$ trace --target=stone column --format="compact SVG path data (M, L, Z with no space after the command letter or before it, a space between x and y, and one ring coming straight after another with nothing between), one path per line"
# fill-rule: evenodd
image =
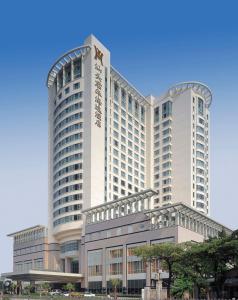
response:
M123 269L122 267L123 273L123 280L122 280L123 282L122 283L123 291L127 292L127 249L126 245L123 245Z
M107 267L106 261L107 257L106 252L106 248L103 248L102 251L102 287L103 291L106 291L107 283L106 281Z
M71 261L69 257L66 257L65 260L65 271L66 273L70 273L71 271Z

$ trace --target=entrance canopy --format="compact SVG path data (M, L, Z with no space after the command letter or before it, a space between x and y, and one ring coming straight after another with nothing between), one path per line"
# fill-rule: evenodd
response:
M61 282L65 283L70 282L79 282L82 280L83 276L82 274L66 273L62 272L50 271L30 270L29 271L21 272L16 272L6 273L2 274L3 277L14 280L15 281L25 281L29 282L34 281L42 281L57 282Z

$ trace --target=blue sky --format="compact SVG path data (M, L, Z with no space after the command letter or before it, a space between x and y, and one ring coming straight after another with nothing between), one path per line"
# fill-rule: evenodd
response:
M6 238L6 234L25 227L37 224L47 224L47 91L45 84L47 72L56 58L66 51L82 44L84 39L91 33L97 36L111 51L113 65L145 95L150 94L160 95L175 83L191 80L201 81L207 84L213 91L213 102L211 108L211 189L212 205L211 216L221 222L233 228L238 228L236 181L238 165L238 94L237 90L238 70L238 20L237 16L238 2L234 0L226 1L190 1L149 1L128 0L114 1L80 1L68 0L34 1L1 1L0 36L0 136L1 140L0 155L0 272L11 271L12 266L11 257L11 238Z

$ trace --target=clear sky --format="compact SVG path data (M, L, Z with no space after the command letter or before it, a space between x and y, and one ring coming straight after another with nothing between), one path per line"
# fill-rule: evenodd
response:
M211 193L212 201L211 216L221 222L233 228L238 228L238 199L237 194L238 146L238 16L238 1L203 0L195 1L188 0L146 1L133 0L107 1L54 0L46 1L9 0L1 1L0 8L1 15L0 20L0 155L0 272L12 271L12 246L10 238L6 238L6 234L36 224L47 224L47 90L45 84L47 73L52 63L62 54L70 49L82 44L86 36L92 33L102 41L111 51L113 65L145 95L150 94L160 95L175 83L192 80L204 82L213 90L213 102L211 108Z

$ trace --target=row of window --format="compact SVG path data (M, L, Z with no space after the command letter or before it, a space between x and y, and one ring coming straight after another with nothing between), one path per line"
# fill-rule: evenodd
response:
M59 177L65 174L70 173L74 171L81 170L82 168L82 163L78 163L80 164L76 164L68 166L62 169L55 173L54 177L54 181L55 180Z
M82 104L83 106L82 102L77 102L79 103L74 103L76 104L71 105L65 109L56 117L54 121L54 125L56 125L60 119L62 119L65 115L69 114L69 113L79 109L82 108Z
M134 144L134 150L133 147L133 143L130 141L128 141L128 150L125 145L121 144L121 146L120 150L131 155L132 157L133 153L133 150L139 153L139 148L138 146ZM113 141L113 145L117 147L117 149L114 148L113 151L115 150L115 153L118 152L119 147L119 143L118 141L114 139ZM143 157L145 155L145 151L142 149L141 148L140 153Z
M54 148L54 152L55 152L60 148L66 144L72 142L76 140L78 140L82 138L83 134L81 131L80 133L74 134L67 137L61 140Z
M164 119L172 115L172 102L170 101L168 101L162 104L162 119ZM160 121L160 108L159 106L154 109L154 122L156 123Z
M70 182L82 179L82 173L79 173L65 177L58 181L54 184L54 189L58 188L60 186Z
M25 255L25 254L29 254L37 252L43 251L43 244L38 244L40 245L37 245L29 247L21 248L23 249L14 250L14 256Z
M82 194L80 192L79 194L71 195L64 197L54 202L53 207L55 208L66 203L72 202L75 201L82 200L83 198Z
M60 157L70 152L76 151L80 149L82 149L82 143L76 143L78 144L74 144L66 147L57 153L54 157L54 162L58 160Z
M132 175L128 175L128 177L125 175L127 175L126 172L125 172L121 170L120 175L121 173L121 177L125 179L128 178L128 181L132 182ZM115 175L119 175L119 172L118 168L114 167L113 168L113 172ZM144 187L144 183L142 180L140 183L140 187L142 188ZM135 177L134 181L135 179L134 183L139 185L139 183L136 179ZM128 171L132 173L132 170L130 170Z
M82 189L83 184L81 183L77 184L75 184L73 185L67 186L61 189L54 193L53 198L54 196L54 199L61 195L65 194L65 193L77 191Z
M82 98L83 92L80 92L76 93L70 96L65 99L55 108L54 112L54 116L56 116L56 115L63 107L72 102L80 98Z
M69 123L73 122L73 121L81 119L83 117L83 113L81 112L71 115L60 122L54 129L54 134L58 134L56 133L63 127Z
M53 224L54 227L58 226L58 225L67 223L77 221L82 219L82 215L80 214L76 214L78 215L72 215L60 218L54 221Z
M61 138L68 133L72 132L73 131L78 130L82 128L83 124L82 122L78 123L77 123L69 126L64 129L57 134L54 139L54 143L55 143Z
M54 167L54 171L55 171L62 166L63 166L63 165L76 160L82 159L82 153L77 153L73 155L71 155L69 156L64 158L57 163Z
M14 242L15 244L19 244L23 243L40 239L45 237L47 233L45 228L40 228L42 229L38 229L27 232L20 233L14 237Z
M127 127L125 128L129 129L132 133L133 131L133 119L129 114L128 117L128 124L125 118L121 117L121 125L124 126L123 128ZM145 132L145 128L143 124L142 126L135 118L134 121L134 131L138 136L140 128L142 132ZM119 123L119 117L114 115L115 116L114 120L115 118ZM115 105L118 107L119 106L115 104L114 103L114 110L118 111L118 109L119 108L115 109Z
M126 137L122 135L121 136L121 142L125 143L124 144L128 143L128 146L133 147L133 141L132 143L133 138L130 140L126 139ZM134 137L134 142L139 145L140 143L141 147L145 148L143 147L145 147L145 143L144 142L139 140L140 139L135 136ZM115 130L113 130L113 137L119 140L119 133ZM126 147L123 145L121 145L122 148L122 146ZM123 133L126 134L126 133L127 132Z
M117 167L115 166L114 165L113 170L114 174L118 175L119 173L119 171ZM127 166L127 169L128 173L132 174L133 173L133 169L129 166ZM126 165L123 163L121 163L121 168L125 170L126 170ZM144 180L145 177L144 174L141 173L140 176L141 180ZM132 181L132 176L130 175L128 175L128 179L131 183ZM134 172L136 176L139 176L139 174L137 170L134 171ZM126 178L125 177L127 176L124 176L124 174L122 175L123 170L121 173L122 177Z
M78 83L73 84L73 89L75 90L80 88L80 82L76 82ZM70 91L70 87L68 86L69 87L65 88L64 92L66 96ZM61 92L58 96L58 100L61 100L62 98L62 94ZM57 104L56 100L55 102L55 106Z
M62 214L74 211L77 211L82 209L82 204L74 204L76 205L72 205L61 208L57 210L53 213L53 216L54 218Z
M21 262L17 262L15 266L16 272L25 272L33 269L36 270L42 270L44 269L43 262L43 258L37 258L39 259L34 259L34 261L29 260L27 261Z
M60 89L64 86L63 85L68 83L72 80L73 80L77 79L81 77L81 58L76 58L71 64L71 62L64 67L64 71L63 73L63 69L59 72L58 77L57 79L56 77L58 88L59 89ZM73 69L73 73L72 75L72 71Z
M137 136L141 138L143 141L145 138L145 137L144 133L140 133L138 129L134 128L134 133L133 130L132 126L129 122L128 125L127 130L126 128L121 126L121 132L126 134L126 132L128 132L128 136L132 141L133 137L133 133ZM119 118L118 114L114 113L114 120L113 124L115 128L115 129L119 130L119 124L116 122L120 119Z
M124 89L121 89L121 106L126 109L127 108L129 113L133 114L136 118L141 120L143 123L145 119L145 110L143 106L141 106L137 100L133 99L131 95L128 95L128 97ZM118 103L119 101L119 87L117 83L114 83L114 101ZM128 99L128 102L127 100Z
M72 251L78 251L79 249L79 241L75 240L77 241L70 241L65 243L61 245L60 250L60 252L64 254L64 253Z
M170 195L166 195L162 197L162 200L165 201L171 201L172 200L172 196Z

